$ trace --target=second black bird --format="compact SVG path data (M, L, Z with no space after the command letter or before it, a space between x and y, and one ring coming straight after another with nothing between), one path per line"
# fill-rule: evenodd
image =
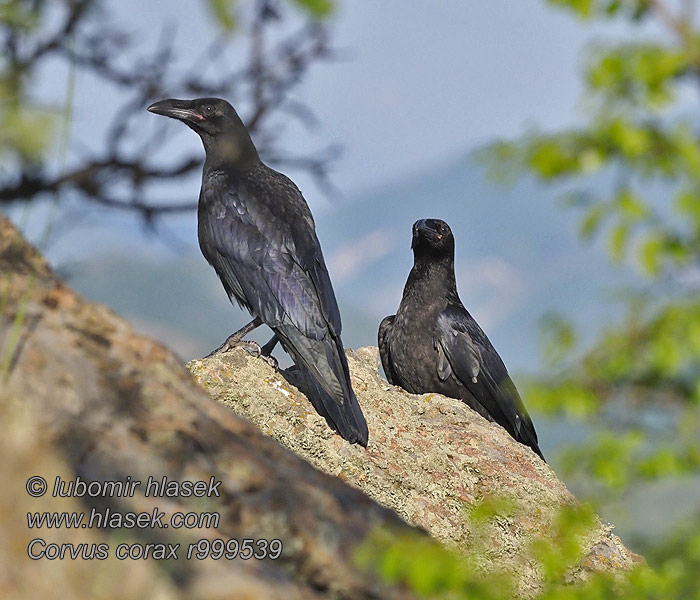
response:
M542 458L535 429L503 362L485 334L460 301L457 291L454 268L454 236L445 221L429 219L417 221L413 226L412 246L414 254L414 265L409 275L397 314L385 318L380 325L378 337L381 359L388 381L416 394L437 393L462 400L484 417L501 425L518 441L528 446Z
M275 336L262 350L266 355L279 340L302 374L309 389L309 398L318 412L348 441L366 446L368 441L367 425L352 388L348 366L341 338L341 320L335 296L316 233L312 215L300 191L290 179L262 163L246 128L236 112L228 102L213 97L188 101L171 99L157 102L147 109L151 112L180 120L200 135L206 152L198 209L198 238L203 255L214 268L230 298L249 310L254 319L246 326L230 336L217 351L224 351L240 343L244 335L264 323L274 331Z

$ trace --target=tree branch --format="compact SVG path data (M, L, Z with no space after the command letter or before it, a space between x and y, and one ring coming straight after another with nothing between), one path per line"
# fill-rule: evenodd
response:
M134 42L107 14L89 10L97 0L64 0L65 14L60 26L46 37L41 30L6 32L5 39L10 49L12 73L22 73L17 85L48 60L73 61L76 68L114 87L116 96L124 98L105 127L102 145L87 144L84 158L68 172L52 175L48 156L38 163L24 164L14 179L0 183L0 204L31 202L45 195L61 197L60 192L66 190L81 200L110 208L137 212L147 223L161 215L193 210L194 202L182 201L159 203L148 200L156 185L189 176L201 166L201 158L188 157L166 167L159 164L155 150L165 146L166 127L143 130L144 109L150 102L170 95L215 96L233 98L235 103L248 107L246 121L256 136L261 154L273 165L282 164L307 171L323 190L329 191L328 163L338 155L337 147L313 156L292 156L279 147L279 124L272 123L270 116L284 114L308 127L317 123L313 113L306 105L291 97L294 89L314 63L330 56L324 28L316 24L304 24L273 46L267 43L269 31L281 17L278 7L269 0L258 0L248 24L242 22L240 35L248 36L251 51L245 63L229 67L232 62L224 59L228 43L221 39L214 39L189 67L175 75L174 31L166 26L151 54L130 55ZM224 67L212 78L206 77L207 65L216 59ZM74 42L72 50L65 43L69 36ZM23 48L32 48L22 56Z

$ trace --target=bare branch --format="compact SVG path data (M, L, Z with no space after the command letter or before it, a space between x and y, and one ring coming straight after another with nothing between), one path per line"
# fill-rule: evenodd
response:
M328 166L338 155L338 147L328 148L313 156L292 156L279 147L279 123L274 123L271 116L283 114L307 127L317 126L318 122L309 107L293 97L293 91L314 63L332 58L325 30L317 23L305 24L273 45L268 42L281 14L279 6L271 0L258 0L248 22L240 23L240 35L247 36L250 49L246 62L237 64L225 58L230 42L222 37L211 41L184 72L179 64L175 74L174 29L165 25L154 49L148 54L136 54L134 41L102 12L91 11L97 0L63 0L64 16L58 28L48 35L40 31L6 31L5 40L10 60L8 69L22 79L49 59L74 64L76 68L114 87L121 103L106 126L101 146L93 140L83 144L82 157L77 165L66 173L52 174L48 164L26 164L14 180L0 182L0 204L30 202L45 195L63 198L61 191L71 191L70 197L112 209L132 211L141 217L146 227L152 227L159 216L192 210L196 203L188 200L161 202L152 201L154 186L188 176L200 168L201 158L188 157L165 167L158 162L155 151L165 144L165 127L142 128L143 109L151 102L170 95L219 96L230 98L247 109L248 118L243 118L255 134L261 155L276 167L282 165L307 171L324 191L336 194L329 181ZM212 62L220 68L214 77L205 76ZM81 140L73 140L74 145L81 146Z

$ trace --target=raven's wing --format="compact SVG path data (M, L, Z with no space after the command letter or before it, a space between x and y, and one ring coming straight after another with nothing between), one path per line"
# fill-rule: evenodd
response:
M384 318L380 324L378 332L378 346L382 365L388 382L393 385L398 385L398 379L394 371L391 357L390 336L396 315L392 315Z
M306 204L296 186L259 190L250 190L238 185L235 190L210 177L203 184L200 203L200 240L208 240L211 247L203 251L217 271L228 293L246 305L268 325L274 326L293 323L304 335L321 340L330 333L336 336L340 335L340 315L330 279L314 229L313 220ZM280 194L286 202L275 199Z
M344 438L367 443L367 427L351 386L348 366L340 338L341 324L336 300L309 209L295 185L283 175L273 172L276 177L267 178L264 186L252 189L218 184L215 178L203 183L200 201L200 241L206 239L211 247L203 251L219 275L228 293L274 330L298 367L306 371L326 393L321 400L326 406L325 416L330 418Z
M438 375L444 381L452 375L469 390L494 420L502 426L517 440L531 447L539 456L543 457L538 445L537 435L531 420L502 360L482 330L462 305L451 304L438 316L436 347L438 354Z

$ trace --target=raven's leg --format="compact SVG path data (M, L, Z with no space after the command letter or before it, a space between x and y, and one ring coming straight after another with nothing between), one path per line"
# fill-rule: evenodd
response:
M276 334L260 349L260 357L268 363L272 367L277 371L278 369L278 362L275 357L271 356L271 353L279 341L279 339Z
M259 356L262 352L260 347L256 342L250 341L243 341L242 338L259 326L263 324L262 320L258 316L249 323L228 337L223 344L203 358L208 358L218 354L226 352L237 346L243 346L249 353Z

